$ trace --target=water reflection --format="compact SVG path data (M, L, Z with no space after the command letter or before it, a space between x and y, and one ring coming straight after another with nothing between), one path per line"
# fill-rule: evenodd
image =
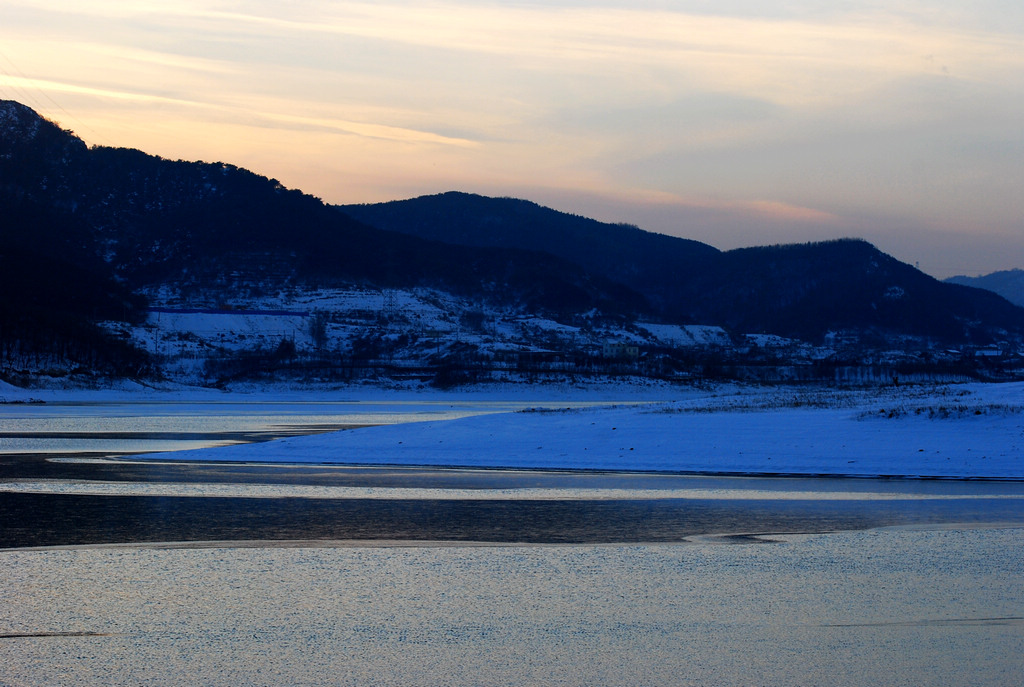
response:
M711 534L823 532L903 525L1024 521L1024 483L804 478L786 479L506 470L190 464L96 459L105 449L137 450L147 442L211 443L261 440L286 434L325 430L348 424L408 421L510 410L530 403L463 403L355 404L340 403L213 403L91 404L5 407L0 418L0 481L14 485L0 488L0 547L175 541L246 540L473 541L477 542L578 543L676 542ZM182 490L159 485L208 486L205 496L186 496ZM387 491L387 499L361 497L358 490ZM396 490L435 490L409 499ZM17 451L16 439L28 442L41 450ZM45 493L47 484L64 485L66 493ZM89 493L89 485L105 485L105 493ZM215 484L230 488L227 496L216 493ZM350 491L321 494L313 488ZM152 493L130 485L152 485ZM496 496L481 490L504 490Z
M535 499L514 496L517 475L464 475L456 471L417 471L418 476L443 484L469 477L477 484L495 485L508 476L509 498L472 498L472 491L458 493L458 498L309 498L105 495L9 492L0 494L0 547L11 547L175 541L256 540L464 541L502 543L593 543L680 542L697 535L720 534L827 532L899 525L966 523L1024 523L1021 499L977 494L965 499L951 496L936 498L743 498L734 493L730 498L639 498L635 492L627 499ZM345 475L365 486L396 481L392 470L383 469L378 483L373 469L362 468L350 476L347 471L329 471L335 481ZM535 474L534 480L552 476ZM416 479L409 473L402 481Z

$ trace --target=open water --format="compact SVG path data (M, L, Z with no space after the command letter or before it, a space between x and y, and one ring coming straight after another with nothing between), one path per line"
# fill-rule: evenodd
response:
M1019 483L735 478L505 471L165 464L103 458L110 452L138 450L147 433L191 434L189 442L261 440L280 434L360 423L341 413L300 413L248 406L242 410L178 407L169 421L165 408L128 408L114 418L109 407L18 409L37 420L4 416L0 480L0 685L333 685L512 685L1018 685L1024 669L1024 485ZM72 442L70 449L10 450L9 440L45 443L56 438Z

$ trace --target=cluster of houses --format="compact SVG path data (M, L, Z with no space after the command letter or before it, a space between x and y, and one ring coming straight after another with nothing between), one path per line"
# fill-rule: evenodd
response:
M836 332L817 345L769 334L732 335L720 327L589 320L566 324L537 317L492 311L434 293L404 292L392 294L341 291L312 293L291 302L223 304L205 308L170 302L151 308L149 323L122 334L153 353L169 376L217 376L224 370L248 370L351 378L361 376L414 376L427 379L440 370L457 378L486 379L488 375L633 375L672 380L729 378L759 381L826 381L868 383L937 379L1012 378L1024 372L1021 347L1008 341L987 346L951 348L918 339L867 343L855 333ZM246 357L246 365L221 364Z

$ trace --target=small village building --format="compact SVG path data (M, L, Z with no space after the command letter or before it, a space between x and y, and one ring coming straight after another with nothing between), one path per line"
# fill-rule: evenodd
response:
M609 359L634 360L639 357L639 347L635 344L627 342L615 341L607 341L603 344L602 351L603 357Z

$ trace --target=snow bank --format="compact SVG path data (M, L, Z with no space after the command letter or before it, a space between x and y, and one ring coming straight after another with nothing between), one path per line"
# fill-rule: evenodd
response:
M57 404L70 403L203 402L242 403L369 401L378 402L486 402L523 401L542 404L569 402L574 404L589 403L664 401L688 397L703 398L712 392L696 387L683 387L662 381L627 377L625 381L589 380L577 383L569 382L497 382L445 389L440 389L419 383L361 383L348 385L276 383L237 383L225 389L219 389L168 383L158 387L128 382L102 389L80 388L20 388L0 381L0 404L38 401ZM720 385L715 393L726 393L737 388L733 385Z
M939 387L927 393L841 394L834 392L723 395L685 402L625 407L573 409L540 409L443 421L368 428L254 444L149 456L153 458L221 461L362 464L774 474L980 478L1024 478L1024 384Z

